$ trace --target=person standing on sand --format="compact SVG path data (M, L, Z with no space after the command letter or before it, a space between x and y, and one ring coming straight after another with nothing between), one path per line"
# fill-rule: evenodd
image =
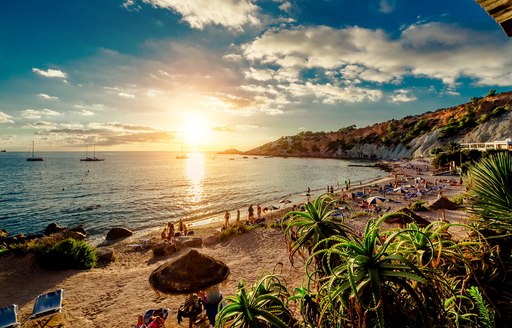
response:
M239 225L240 221L240 210L237 210L237 212L236 225Z
M261 208L259 204L257 206L257 215L259 221L261 218L262 209Z
M251 224L254 218L254 212L253 205L251 204L248 209L248 220Z
M230 215L229 211L226 211L225 214L224 219L225 217L225 227L227 228L229 227L229 223Z
M178 228L179 232L183 232L184 228L184 225L182 220L181 217L178 224Z

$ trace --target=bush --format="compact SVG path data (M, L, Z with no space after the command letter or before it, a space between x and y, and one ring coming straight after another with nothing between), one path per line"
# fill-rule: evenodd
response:
M240 234L246 233L256 228L253 226L249 226L242 224L238 224L240 225L236 225L230 226L219 234L219 240L222 241L226 240L233 236L236 236Z
M416 201L412 203L409 208L413 211L428 211L428 209L424 206L425 202L423 201Z
M51 246L36 247L36 261L41 267L52 270L81 269L89 269L95 266L97 260L95 251L93 247L89 245L84 241L79 241L69 238L68 239L62 240Z

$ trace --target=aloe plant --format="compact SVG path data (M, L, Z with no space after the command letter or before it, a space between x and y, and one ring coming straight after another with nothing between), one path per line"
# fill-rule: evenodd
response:
M319 290L321 311L320 324L326 327L336 325L343 325L343 320L347 320L357 327L369 326L384 327L389 320L394 321L402 320L403 324L414 322L420 325L428 326L430 318L427 312L432 310L438 315L440 301L437 294L432 291L436 288L432 281L431 271L416 265L400 253L393 250L391 246L399 232L389 235L384 242L379 232L379 228L385 217L378 220L372 219L367 223L363 236L359 237L352 235L348 237L338 236L327 238L323 242L329 244L329 248L317 247L311 257L322 256L322 263L327 263L323 269L326 275L319 280L320 286Z
M468 175L471 188L469 193L472 195L473 205L472 212L481 217L491 228L502 229L506 231L510 234L512 230L512 154L509 152L495 154L480 161L468 171Z
M254 328L261 327L290 327L293 323L293 318L287 306L286 301L289 295L286 286L286 282L282 276L273 274L263 273L258 281L247 291L244 280L240 280L238 284L236 294L225 298L226 306L221 309L216 318L216 323L215 327L223 327L228 324L231 327L239 327L243 328L248 327Z
M283 219L283 227L286 235L292 242L290 255L291 259L299 249L305 249L309 251L321 240L332 236L339 235L345 236L352 233L352 229L343 223L344 216L338 208L340 205L351 206L346 203L333 198L328 194L321 195L312 203L308 201L304 206L304 211L292 211L287 213ZM335 214L339 215L338 218Z

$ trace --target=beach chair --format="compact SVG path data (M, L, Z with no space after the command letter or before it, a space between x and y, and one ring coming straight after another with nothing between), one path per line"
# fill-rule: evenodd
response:
M18 327L21 325L20 324L17 319L17 310L18 308L16 304L12 304L7 306L0 308L0 328L11 328Z
M28 319L35 323L40 327L44 327L48 325L48 324L54 316L62 312L63 289L58 290L37 296L35 302L33 309L32 315Z
M165 320L167 319L169 312L169 310L165 308L162 308L158 309L150 309L145 312L144 317L144 323L147 327L151 321L151 318L154 317L158 316L164 319Z

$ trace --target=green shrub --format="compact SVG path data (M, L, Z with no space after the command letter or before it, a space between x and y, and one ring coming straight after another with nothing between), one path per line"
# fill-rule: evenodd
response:
M424 206L425 202L423 201L416 201L412 203L409 208L413 211L428 211L428 209Z
M19 256L23 256L27 254L29 250L27 243L13 243L8 246L9 251L13 253L14 255Z
M35 247L36 251L36 261L41 267L52 270L81 269L90 269L96 265L96 254L94 248L84 241L79 241L69 238L68 239L62 240L51 246Z
M229 239L231 237L246 233L256 228L253 226L249 226L242 224L238 224L240 225L233 225L222 231L219 235L219 240L222 241Z

